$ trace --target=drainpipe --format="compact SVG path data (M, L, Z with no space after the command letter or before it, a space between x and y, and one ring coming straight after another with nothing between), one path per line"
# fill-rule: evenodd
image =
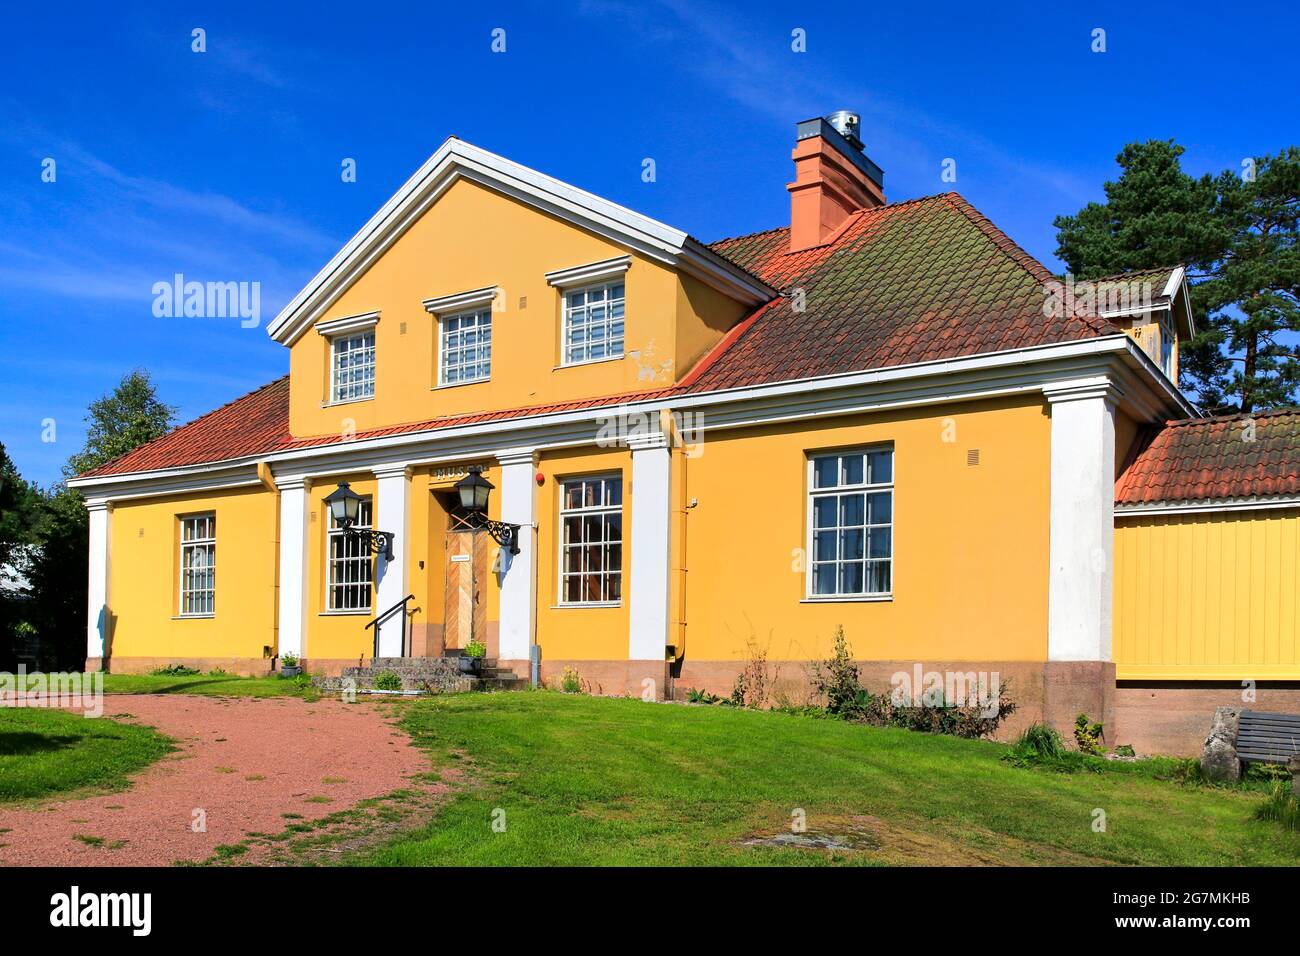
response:
M673 501L673 520L671 556L670 616L671 626L669 659L678 667L684 659L686 650L687 615L686 610L687 580L686 556L687 552L687 518L690 507L688 493L688 457L685 452L685 445L675 418L669 409L661 412L661 427L668 438L672 456L671 475L674 490ZM670 672L670 691L672 679Z

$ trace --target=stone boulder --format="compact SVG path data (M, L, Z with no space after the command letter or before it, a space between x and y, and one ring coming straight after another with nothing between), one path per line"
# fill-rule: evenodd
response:
M1206 779L1211 781L1237 783L1242 777L1242 765L1237 756L1236 745L1241 709L1229 707L1218 707L1214 714L1209 734L1205 741L1201 761L1202 772Z

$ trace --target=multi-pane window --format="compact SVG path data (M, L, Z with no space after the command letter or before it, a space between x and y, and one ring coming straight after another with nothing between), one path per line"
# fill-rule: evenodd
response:
M620 281L565 292L564 325L564 364L570 364L618 357L623 354L624 340L624 283Z
M440 384L452 384L487 380L490 376L491 344L491 311L489 307L478 311L449 316L441 320L440 361Z
M1160 346L1159 353L1159 360L1162 371L1169 377L1173 378L1173 358L1176 339L1173 324L1171 310L1166 310L1161 315L1159 323Z
M563 482L560 517L562 526L560 603L617 603L621 597L622 563L622 485L620 476L574 479Z
M893 450L886 447L815 456L810 460L810 508L811 560L809 570L809 591L811 596L867 596L891 593L893 468Z
M368 611L371 607L373 565L368 546L362 538L347 534L331 515L329 521L327 560L328 584L328 609L332 611ZM370 530L372 522L372 500L365 497L358 506L358 518L354 528Z
M331 400L336 402L373 398L375 385L375 334L372 330L335 337L332 342Z
M180 565L181 569L180 586L180 614L185 615L210 615L214 613L215 601L215 514L209 513L185 517L181 521Z

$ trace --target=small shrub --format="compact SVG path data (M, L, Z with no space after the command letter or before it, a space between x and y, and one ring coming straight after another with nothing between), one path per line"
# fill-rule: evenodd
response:
M826 701L826 710L830 715L846 719L863 718L870 706L871 696L860 685L860 670L853 658L851 648L846 639L842 626L835 631L832 657L824 662L817 662L812 665L811 680L815 692Z
M463 652L464 656L472 658L485 658L487 650L484 642L476 640L472 640L464 647Z
M751 639L747 644L747 658L745 666L737 677L730 698L730 703L736 706L760 708L768 703L771 682L771 678L766 657L767 652Z
M192 676L200 674L200 670L180 664L174 664L154 669L151 673L156 676Z
M575 668L566 666L562 672L561 681L561 689L563 693L570 694L578 694L583 693L583 682L578 672Z
M213 668L207 672L207 676L229 676L227 671L222 668Z
M372 683L373 687L378 690L393 691L401 690L402 686L401 678L394 672L390 670L383 670L373 676Z
M977 739L993 734L1004 719L1016 710L1017 706L1010 696L1010 680L1000 683L996 702L961 705L949 704L945 701L940 704L900 705L895 703L890 695L866 695L866 721L876 724L972 739Z
M292 652L286 652L280 656L280 663L281 667L295 667L299 666L300 659L298 655Z
M721 702L722 698L718 696L696 688L686 688L685 695L685 700L690 703L713 705Z
M1255 819L1276 822L1286 829L1300 832L1300 797L1291 792L1286 784L1279 782L1274 785L1268 798L1255 810Z
M1136 755L1134 748L1130 745L1118 745L1114 751L1115 755L1119 757L1134 758Z
M1098 756L1104 754L1104 726L1101 721L1090 723L1086 714L1081 713L1076 716L1074 735L1078 749L1082 753Z

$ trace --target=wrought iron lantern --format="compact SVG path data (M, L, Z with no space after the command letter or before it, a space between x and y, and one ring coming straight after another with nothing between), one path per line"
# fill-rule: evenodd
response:
M355 527L359 517L362 497L351 490L348 482L340 482L336 490L324 499L334 523L348 536L359 539L371 553L383 554L386 561L392 562L394 558L393 547L394 534L387 532Z
M454 484L461 506L467 516L469 525L476 530L486 530L499 545L507 548L512 556L519 553L518 539L521 525L492 520L487 517L488 503L493 484L482 476L482 466L470 465L467 469L467 476Z

